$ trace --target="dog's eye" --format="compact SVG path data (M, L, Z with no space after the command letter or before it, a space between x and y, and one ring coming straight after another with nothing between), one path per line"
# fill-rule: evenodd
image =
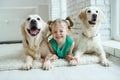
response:
M37 20L40 20L40 18L37 18Z
M98 11L95 12L98 13Z
M30 18L31 17L27 18L27 21L31 20L30 19Z
M91 13L91 11L89 10L86 12Z

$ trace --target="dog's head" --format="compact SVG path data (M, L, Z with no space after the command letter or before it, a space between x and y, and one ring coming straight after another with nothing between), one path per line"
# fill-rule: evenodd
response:
M102 20L104 17L104 16L101 10L95 7L87 7L83 9L82 8L80 15L79 16L80 20L84 23L82 24L86 24L89 28L90 26L94 27L94 26L99 24Z
M37 36L42 30L45 23L44 22L41 18L40 16L36 15L29 15L26 20L23 26L23 28L27 34L29 34L31 36Z

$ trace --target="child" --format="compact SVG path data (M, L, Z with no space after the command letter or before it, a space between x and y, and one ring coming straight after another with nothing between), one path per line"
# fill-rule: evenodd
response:
M74 57L72 53L73 52L74 44L75 46L74 40L69 37L68 34L68 33L71 29L72 26L73 28L73 23L69 17L67 17L66 20L61 19L57 19L53 21L48 22L51 33L53 38L49 40L48 45L50 49L50 51L51 51L53 55L51 57L44 59L46 60L50 59L48 60L54 60L59 58L66 59L69 63L72 59L73 60L77 61L77 58Z

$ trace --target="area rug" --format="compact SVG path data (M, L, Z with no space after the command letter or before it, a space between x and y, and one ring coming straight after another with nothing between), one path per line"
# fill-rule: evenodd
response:
M21 43L17 43L15 44L0 44L0 71L3 70L14 70L18 69L21 70L24 64L25 55L23 47ZM98 63L99 61L99 59L97 57L93 56L95 58L89 57L83 56L85 57L83 57L79 60L83 62L79 64L82 65L80 64L85 64L87 63L84 63L84 59L85 61L88 60L88 63L87 64L92 63ZM58 67L61 66L67 66L68 64L68 62L62 59L60 59L55 61L54 60L53 65ZM42 67L42 63L38 62L39 61L34 61L34 67L32 68L41 68ZM97 59L96 60L96 61L93 60Z

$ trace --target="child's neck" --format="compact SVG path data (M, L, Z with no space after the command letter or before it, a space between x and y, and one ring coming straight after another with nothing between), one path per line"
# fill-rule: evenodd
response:
M62 48L66 40L66 37L65 39L57 42L59 47Z

